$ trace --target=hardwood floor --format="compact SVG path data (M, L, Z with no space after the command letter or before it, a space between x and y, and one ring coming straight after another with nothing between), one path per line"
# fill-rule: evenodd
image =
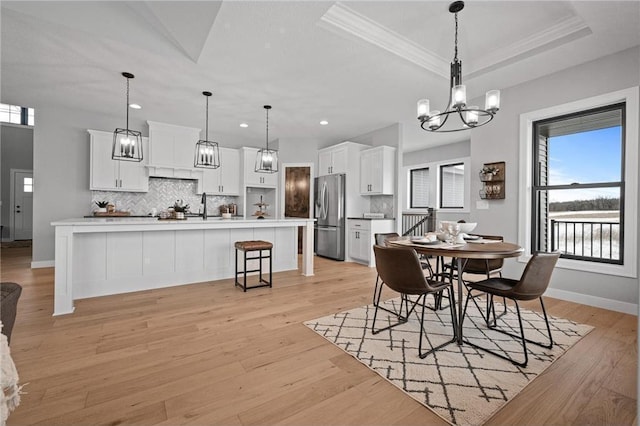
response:
M168 425L184 424L257 425L281 424L300 425L421 425L446 423L366 367L302 325L303 321L370 303L376 269L316 258L316 276L303 278L297 271L274 274L274 289L260 288L243 293L227 280L76 301L75 314L52 318L53 294L53 268L30 270L30 248L2 249L2 281L15 281L24 286L10 348L24 387L21 405L10 416L8 425L43 424L123 424ZM636 424L637 378L637 317L548 298L546 304L550 313L597 327L491 418L488 424Z

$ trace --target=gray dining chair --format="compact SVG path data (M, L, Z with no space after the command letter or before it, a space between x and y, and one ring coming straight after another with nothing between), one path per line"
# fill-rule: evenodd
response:
M491 301L489 305L494 312L494 321L487 323L488 328L520 340L522 345L524 360L520 362L513 358L465 340L464 343L482 350L509 361L518 366L524 367L528 364L527 342L548 349L554 347L549 323L542 296L549 284L553 270L560 255L559 251L553 253L535 253L528 262L522 275L519 280L500 277L493 277L481 281L468 283L468 292L464 307L462 324L466 316L469 300L474 298L473 292L484 292ZM549 344L531 340L525 337L521 313L518 301L526 301L539 299L547 329ZM495 318L495 306L493 302L494 295L514 301L517 313L520 336L498 327Z
M371 330L374 335L397 326L406 323L417 306L421 306L420 323L420 332L418 350L419 357L424 358L434 351L456 341L457 320L456 322L454 291L450 282L432 281L425 277L416 251L410 248L398 248L375 245L374 250L377 271L381 281L381 286L386 285L391 289L405 296L401 303L399 313L392 313L397 316L397 322L376 330L375 325L380 304L380 291L377 296L376 305ZM450 301L450 312L452 320L453 338L446 342L436 346L426 352L422 351L423 338L425 334L424 327L425 299L428 294L436 294L447 290ZM415 301L410 300L408 296L418 296ZM401 312L405 305L405 315Z

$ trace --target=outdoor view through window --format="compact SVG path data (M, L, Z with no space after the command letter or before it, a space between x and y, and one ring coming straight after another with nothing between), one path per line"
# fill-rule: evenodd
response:
M623 167L624 161L624 103L540 121L534 123L533 212L533 251L560 251L563 257L584 260L619 264L623 264L623 251L624 219L623 215L624 195Z

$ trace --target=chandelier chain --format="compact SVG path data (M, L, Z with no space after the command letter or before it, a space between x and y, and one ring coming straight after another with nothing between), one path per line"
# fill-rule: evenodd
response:
M457 12L454 14L455 18L455 31L454 46L455 44L454 53L454 61L458 59L458 14Z

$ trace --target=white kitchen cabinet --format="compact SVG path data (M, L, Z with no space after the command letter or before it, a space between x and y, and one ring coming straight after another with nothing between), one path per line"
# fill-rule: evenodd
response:
M375 241L374 234L381 233L395 232L394 223L396 222L392 219L377 219L373 220L357 219L348 219L349 236L348 241L348 251L350 260L355 262L362 263L371 267L375 266L375 258L373 252L373 246Z
M318 154L318 158L319 170L318 175L321 176L332 174L339 174L346 173L348 168L348 146L343 143L326 149L320 150Z
M375 148L365 150L361 152L360 163L360 191L361 195L394 195L395 173L395 148L387 146L380 146Z
M208 194L219 195L240 196L240 151L235 149L219 147L220 159L220 167L216 169L202 169L203 175L198 188L198 193L204 192Z
M263 173L255 172L255 165L258 149L256 148L242 147L243 154L242 155L243 182L244 186L272 188L277 188L278 180L279 173Z
M148 172L146 166L146 158L148 147L148 138L142 137L143 149L143 161L137 162L113 160L111 156L112 155L113 133L109 132L93 130L88 130L90 137L90 190L134 192L148 192Z
M168 168L187 169L194 169L194 164L195 146L200 137L200 129L158 122L148 121L149 129L149 165L160 170Z

